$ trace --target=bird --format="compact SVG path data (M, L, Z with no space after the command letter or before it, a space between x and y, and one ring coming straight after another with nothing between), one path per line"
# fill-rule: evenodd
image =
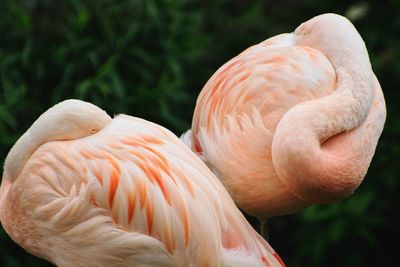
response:
M90 103L79 100L71 99L59 103L44 112L20 138L11 149L6 158L0 191L0 222L10 237L27 251L60 267L100 267L104 266L125 267L151 267L207 266L214 267L233 266L285 266L273 248L250 226L220 181L195 154L170 131L158 125L145 120L121 114L112 118L100 108Z
M206 83L199 94L194 111L191 129L180 137L213 171L223 183L240 209L260 219L261 231L265 237L268 218L294 213L314 204L327 204L339 201L351 195L364 178L373 156L385 122L386 110L382 89L372 69L365 43L355 27L347 18L337 14L328 13L316 16L298 26L294 32L280 34L248 48L219 68Z

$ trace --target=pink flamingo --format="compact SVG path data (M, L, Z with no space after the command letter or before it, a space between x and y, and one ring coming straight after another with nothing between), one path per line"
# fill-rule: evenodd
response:
M169 131L162 127L144 120L124 115L120 115L112 119L101 109L91 104L76 100L67 100L56 105L40 116L23 136L17 141L6 158L0 193L0 219L4 228L13 240L29 252L62 267L97 266L129 267L180 266L284 266L279 257L271 248L250 226L240 212L221 183L195 154L190 151L180 140Z
M336 14L322 14L302 24L292 33L278 35L249 48L223 65L208 81L198 97L191 129L182 138L208 165L221 180L238 206L248 213L260 218L261 226L269 217L291 213L315 203L330 203L347 197L358 187L365 175L374 153L386 116L385 104L381 88L371 68L368 53L361 37L349 20Z

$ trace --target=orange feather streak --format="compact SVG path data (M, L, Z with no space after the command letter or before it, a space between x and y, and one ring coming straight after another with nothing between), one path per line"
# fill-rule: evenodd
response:
M135 195L134 191L130 191L127 197L128 203L128 223L129 225L132 221L135 209Z
M170 206L171 204L170 198L162 181L161 175L160 174L158 170L153 165L149 164L148 159L146 159L141 156L143 160L136 160L136 163L139 167L146 175L146 176L150 181L153 185L155 181L156 182L160 188L166 201L167 201ZM130 151L130 153L136 156L140 154L136 151Z
M110 175L109 194L109 200L108 198L110 208L114 207L113 206L113 203L117 188L118 188L120 174L121 172L120 168L117 162L111 157L107 158L113 167L113 170Z
M141 182L139 187L140 197L140 208L143 209L145 204L147 200L147 185L143 182Z
M146 203L146 212L147 228L149 234L153 233L152 232L153 222L154 217L153 216L153 206L151 202L150 204L148 200Z
M185 246L188 246L189 236L189 222L188 215L185 208L184 204L182 204L182 205L179 209L180 218L181 218L184 227L185 237ZM183 200L181 203L184 203Z

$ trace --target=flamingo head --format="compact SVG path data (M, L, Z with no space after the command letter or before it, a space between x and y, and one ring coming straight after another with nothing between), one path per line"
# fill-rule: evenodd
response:
M360 35L352 23L346 18L337 14L327 13L315 17L303 23L295 29L294 34L295 43L298 45L308 46L319 50L327 56L332 61L333 65L339 64L343 60L343 56L349 53L352 55L361 55L367 59L369 63L369 59L365 44Z
M71 140L86 137L99 131L105 127L112 119L107 113L98 107L90 103L78 100L70 99L59 103L44 112L20 138L12 148L6 158L4 167L3 182L6 178L12 183L18 176L23 167L32 154L38 147L47 142L54 141Z
M50 140L70 140L84 137L96 133L105 127L111 120L107 113L98 107L90 103L74 99L70 99L59 103L54 106L41 115L31 128L33 128L37 122L42 122L50 127L42 130L47 131L44 135L48 136Z

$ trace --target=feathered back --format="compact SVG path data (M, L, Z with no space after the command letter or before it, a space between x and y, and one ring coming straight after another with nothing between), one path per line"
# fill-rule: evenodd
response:
M254 231L236 207L221 183L207 168L179 139L166 129L141 119L120 115L99 133L75 140L49 142L37 149L8 193L2 222L6 230L16 242L33 253L60 266L237 266L241 263L251 266L280 266L279 258L266 242Z

